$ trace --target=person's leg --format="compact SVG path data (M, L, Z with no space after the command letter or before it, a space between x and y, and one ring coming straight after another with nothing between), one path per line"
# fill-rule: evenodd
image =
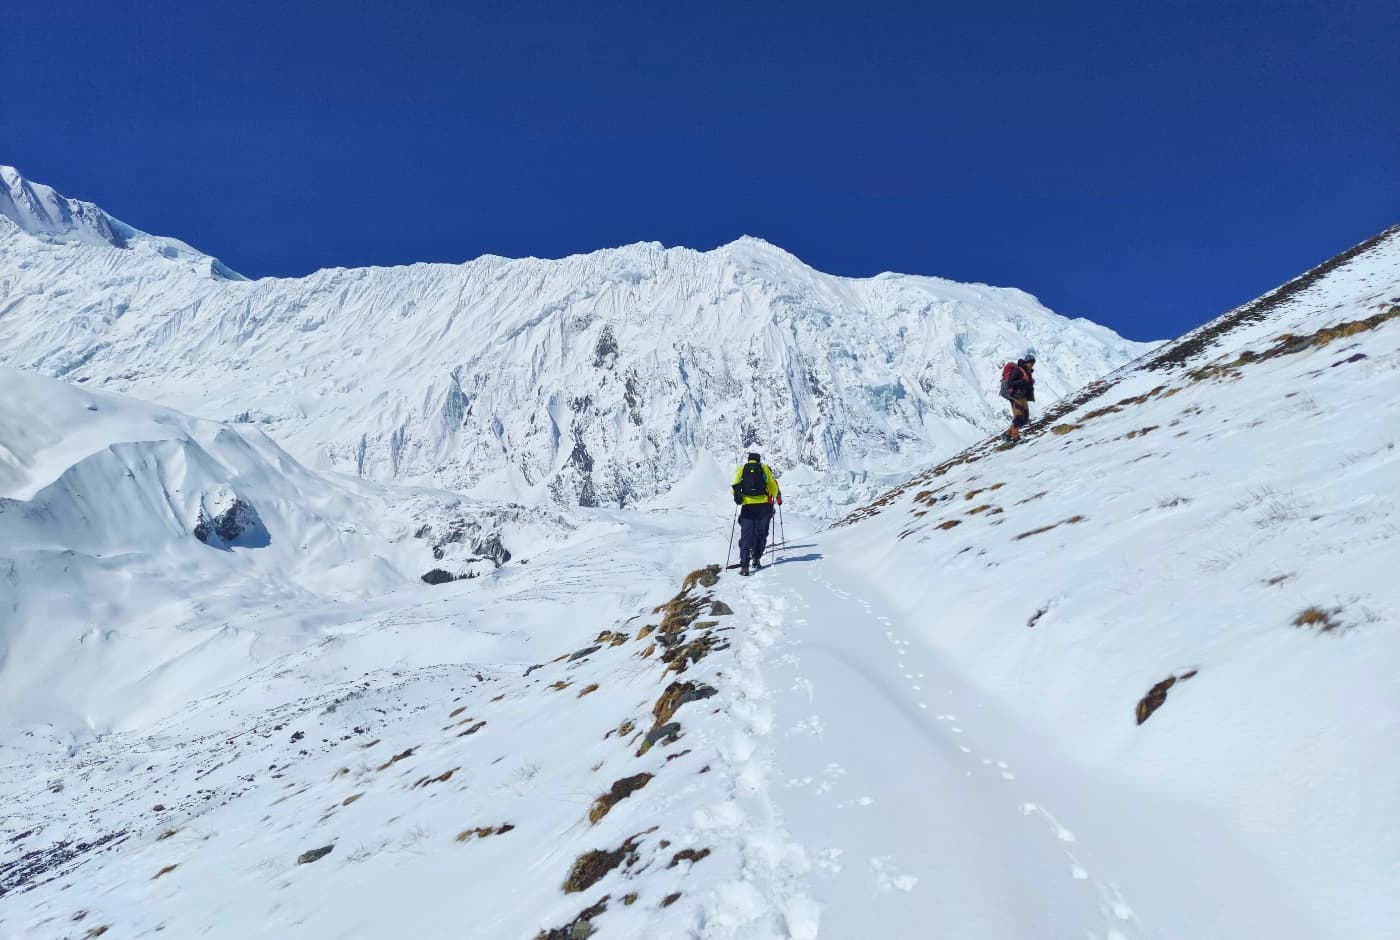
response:
M769 529L772 517L771 513L756 519L753 559L756 563L760 559L766 547Z
M750 516L746 516L741 513L740 520L740 539L739 543L740 563L742 568L747 568L752 554L756 535L756 524L758 520Z
M1021 399L1013 399L1011 405L1013 418L1012 423L1007 432L1008 437L1014 441L1019 440L1021 435L1020 429L1029 423L1029 406L1027 400Z

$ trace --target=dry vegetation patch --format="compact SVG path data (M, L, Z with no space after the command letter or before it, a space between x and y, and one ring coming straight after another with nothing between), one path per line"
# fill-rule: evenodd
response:
M606 912L610 895L605 895L596 902L576 915L568 924L538 933L535 940L584 940L596 933L597 928L591 922ZM624 904L633 903L624 898ZM636 895L629 895L634 901Z
M1015 536L1013 540L1020 540L1052 530L1064 524L1076 524L1083 521L1086 517L1077 514L1072 516L1051 525L1041 527L1021 533Z
M469 828L459 833L454 840L458 842L467 842L473 838L482 839L495 835L503 834L513 830L515 826L509 823L504 823L497 826L489 826L473 828Z
M1166 702L1168 690L1179 682L1185 681L1195 676L1198 671L1193 669L1179 676L1170 676L1154 685L1148 692L1137 704L1135 711L1137 724L1141 725Z
M1343 626L1339 616L1341 612L1340 608L1327 610L1314 606L1309 606L1302 611L1294 618L1293 625L1300 627L1314 628L1320 632L1331 632Z
M411 747L398 754L394 755L388 760L376 768L377 771L382 771L387 769L394 764L413 755L415 749Z
M713 564L704 568L696 570L687 575L682 586L682 593L687 592L697 584L703 587L712 587L718 582L721 571L721 565Z
M711 854L710 848L703 848L698 850L694 849L687 849L677 852L673 857L666 868L673 868L683 861L687 861L693 864L705 858Z
M640 773L635 775L619 779L612 784L608 792L597 797L590 808L588 815L590 823L595 824L607 815L616 803L628 797L634 792L646 786L653 776L649 773Z
M1385 323L1400 316L1400 306L1394 306L1362 320L1348 321L1321 328L1311 334L1301 335L1286 333L1276 338L1273 345L1262 352L1257 353L1251 350L1241 351L1234 360L1212 363L1189 372L1187 376L1195 382L1216 378L1238 378L1245 366L1283 356L1296 354L1311 349L1320 349L1335 341L1375 329Z
M616 868L624 865L629 868L638 861L638 849L643 833L631 837L615 849L596 849L584 853L576 859L563 885L564 893L575 893L587 890Z

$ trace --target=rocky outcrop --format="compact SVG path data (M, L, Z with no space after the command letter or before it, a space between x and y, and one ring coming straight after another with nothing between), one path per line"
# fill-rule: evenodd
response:
M226 488L222 488L214 493L205 495L201 500L198 517L193 529L193 534L200 542L213 547L226 549L236 547L252 548L264 547L270 543L270 537L260 517L252 505Z

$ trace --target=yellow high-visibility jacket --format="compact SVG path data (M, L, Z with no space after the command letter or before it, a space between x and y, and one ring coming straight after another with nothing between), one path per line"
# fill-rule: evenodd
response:
M768 465L764 464L762 466L764 472L766 484L766 495L748 496L742 497L742 504L758 504L765 503L780 496L780 489L776 479ZM739 483L740 484L746 463L740 465L736 471L732 489L737 496Z

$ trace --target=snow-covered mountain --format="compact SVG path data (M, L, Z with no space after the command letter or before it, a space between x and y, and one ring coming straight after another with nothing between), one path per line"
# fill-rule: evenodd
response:
M463 264L320 271L305 278L232 282L146 254L90 244L52 244L22 226L0 233L0 363L164 403L212 419L256 423L305 463L378 480L416 483L511 499L618 507L649 499L698 474L712 485L748 448L757 448L821 509L869 495L933 457L954 452L1005 421L996 388L1002 362L1031 346L1037 350L1042 401L1067 393L1147 349L1086 321L1061 318L1021 291L892 274L857 280L821 274L774 246L750 237L708 252L641 244L553 261L485 257ZM33 184L11 181L11 191L52 193ZM67 215L106 218L92 206Z
M274 611L283 604L364 602L395 591L422 589L422 575L437 568L452 576L478 576L507 559L568 532L572 523L526 507L472 505L450 494L379 487L344 477L326 477L303 468L257 428L191 419L176 412L0 366L0 726L21 727L37 722L67 729L103 732L163 716L211 683L221 686L261 663L314 641L324 623L282 623Z
M1400 871L1399 592L1392 577L1400 480L1400 228L1036 411L1037 427L1015 448L986 441L930 466L829 529L789 514L769 566L748 580L704 564L725 557L730 507L682 500L664 511L570 510L562 526L540 516L529 549L471 579L431 587L413 579L438 551L457 547L453 497L319 474L301 467L253 428L210 423L27 373L0 370L0 639L17 635L0 680L27 684L0 715L0 937L33 940L87 936L600 938L780 940L947 935L971 940L1384 937L1400 918L1393 886ZM92 692L50 666L67 656ZM210 609L172 616L166 606L208 599ZM53 688L23 677L27 662L48 670ZM90 665L95 648L129 689Z
M214 258L207 256L178 239L150 235L114 218L94 204L65 197L46 185L27 180L13 167L0 164L0 229L11 228L49 245L77 245L118 249L147 260L155 257L180 263L184 269L225 280L243 280L241 276ZM71 259L84 256L80 253L57 251L57 257Z

